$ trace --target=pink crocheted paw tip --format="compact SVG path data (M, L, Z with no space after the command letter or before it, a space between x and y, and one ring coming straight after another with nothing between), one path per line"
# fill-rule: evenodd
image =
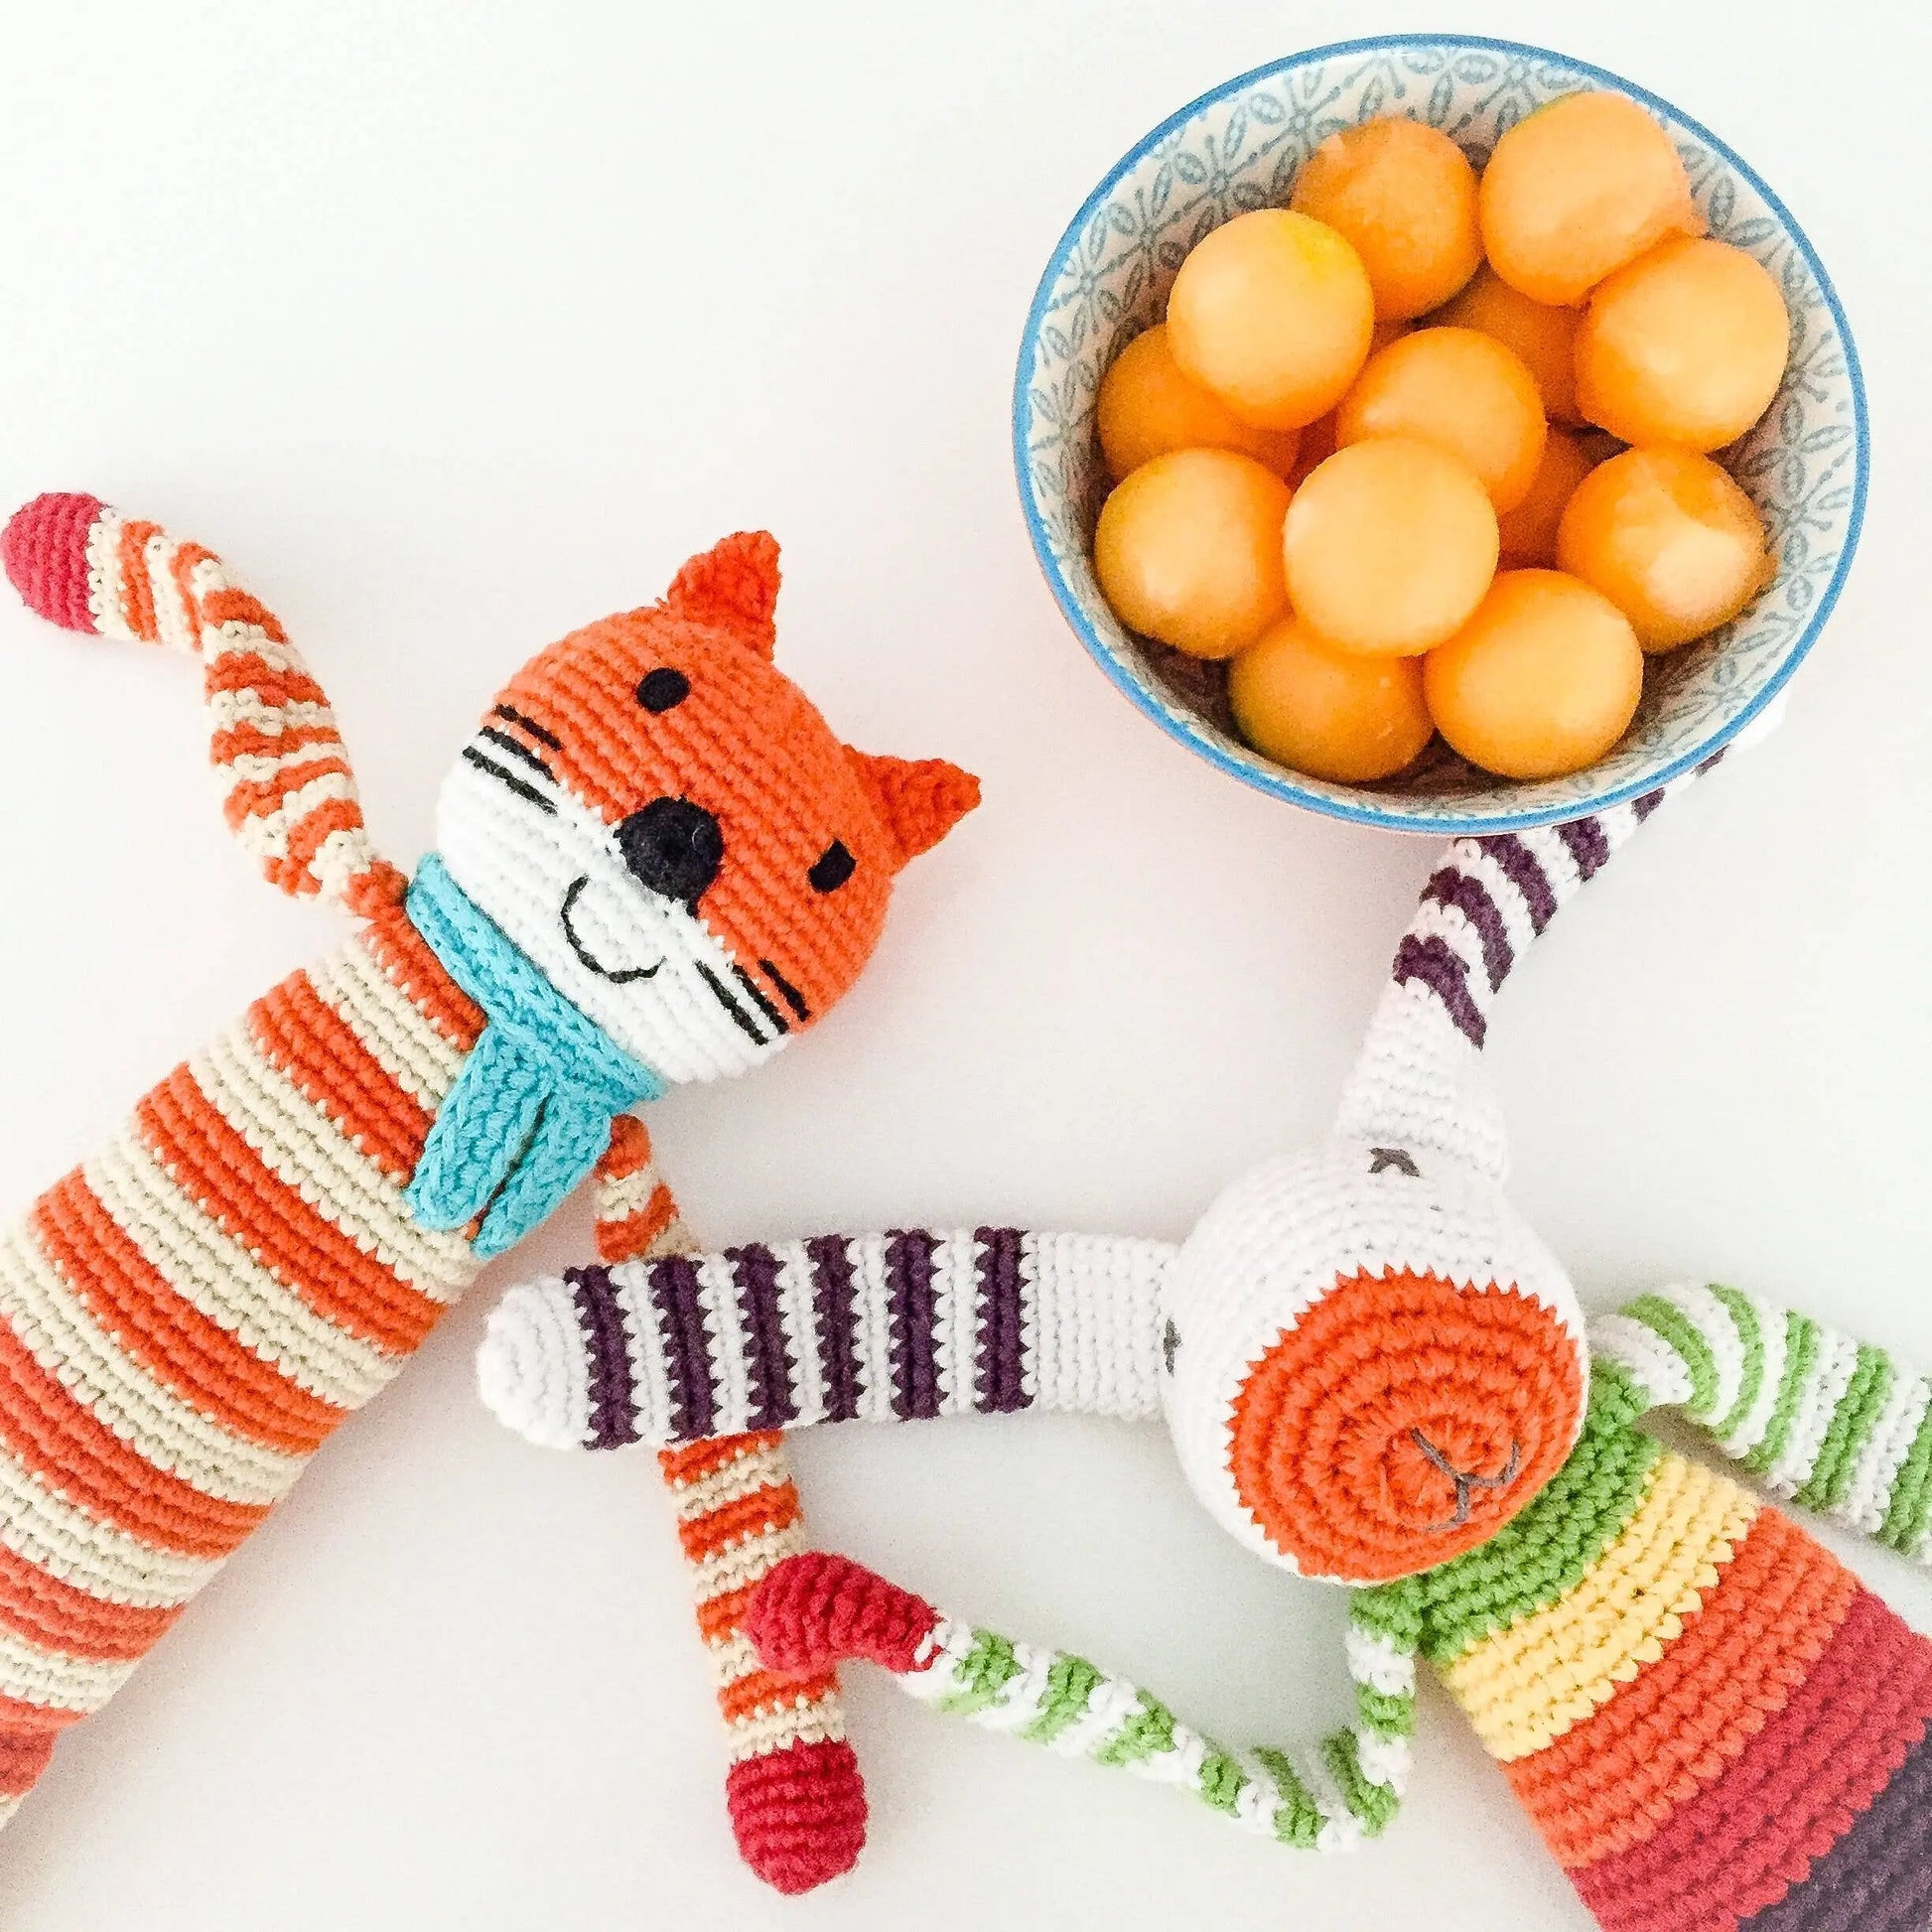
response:
M757 1589L746 1612L744 1627L765 1669L789 1675L810 1675L828 1670L846 1659L862 1659L900 1674L915 1668L920 1645L939 1619L932 1605L844 1557L809 1551L777 1564Z
M734 1833L744 1860L759 1877L781 1893L794 1894L810 1890L853 1868L865 1845L867 1820L865 1787L854 1750L846 1740L801 1740L731 1766L726 1788Z
M92 633L97 630L88 596L87 534L104 507L99 499L85 493L52 492L39 496L17 511L0 532L0 566L24 602L37 614L66 628Z

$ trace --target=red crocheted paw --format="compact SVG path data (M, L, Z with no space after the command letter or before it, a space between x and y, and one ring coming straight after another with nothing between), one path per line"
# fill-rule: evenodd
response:
M727 1795L735 1837L745 1862L760 1878L784 1894L807 1891L853 1868L866 1838L867 1806L864 1784L853 1747L845 1740L804 1740L734 1764L728 1774Z
M92 633L98 629L89 608L86 545L88 531L104 507L100 500L85 493L52 492L39 496L16 512L0 533L0 566L28 608L66 628Z
M861 1659L900 1674L915 1668L919 1646L939 1619L931 1604L845 1558L809 1551L777 1564L759 1587L747 1609L744 1626L766 1669L791 1675L818 1674L847 1659Z

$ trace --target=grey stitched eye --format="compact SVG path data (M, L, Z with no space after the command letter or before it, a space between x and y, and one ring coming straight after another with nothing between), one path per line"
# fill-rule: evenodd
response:
M1180 1336L1173 1321L1170 1319L1165 1322L1162 1338L1162 1347L1165 1370L1171 1376L1174 1371L1175 1360L1180 1344Z

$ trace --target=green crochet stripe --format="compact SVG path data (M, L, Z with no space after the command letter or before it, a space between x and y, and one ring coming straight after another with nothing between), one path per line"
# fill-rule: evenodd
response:
M1247 1773L1223 1749L1210 1745L1202 1761L1196 1780L1197 1795L1211 1808L1231 1816L1235 1812L1239 1797L1250 1781Z
M1895 1373L1885 1352L1867 1344L1860 1345L1852 1378L1836 1409L1808 1480L1795 1494L1796 1502L1821 1511L1832 1511L1843 1499L1871 1429L1891 1393Z
M1172 1712L1149 1692L1140 1691L1138 1710L1114 1734L1097 1747L1093 1754L1094 1761L1104 1766L1127 1767L1166 1753L1173 1748L1175 1720Z
M1352 1731L1341 1730L1322 1740L1322 1757L1348 1809L1370 1837L1379 1836L1399 1810L1399 1800L1392 1790L1367 1778L1360 1765L1358 1740Z
M1817 1325L1807 1317L1792 1311L1786 1315L1786 1358L1784 1375L1768 1426L1760 1443L1741 1458L1742 1466L1762 1476L1774 1466L1784 1450L1805 1383L1817 1359L1819 1337Z
M1415 1700L1412 1695L1383 1693L1365 1685L1357 1689L1356 1703L1361 1722L1378 1735L1393 1738L1408 1737L1415 1733Z
M976 1629L970 1649L953 1669L958 1688L937 1701L939 1709L953 1715L970 1716L997 1703L1006 1687L1023 1670L1011 1641L994 1631Z
M1932 1519L1932 1407L1928 1408L1899 1471L1877 1540L1900 1553L1912 1554Z
M1276 1780L1281 1797L1272 1822L1275 1837L1282 1843L1300 1849L1313 1849L1324 1821L1318 1805L1288 1757L1280 1751L1258 1746L1254 1755Z
M1686 1409L1695 1419L1707 1418L1717 1399L1718 1375L1716 1358L1705 1334L1684 1311L1658 1295L1647 1295L1630 1304L1622 1312L1649 1328L1680 1358L1692 1378L1692 1392Z
M1103 1674L1086 1659L1064 1653L1057 1655L1049 1669L1045 1691L1037 1716L1018 1733L1025 1740L1044 1744L1049 1742L1085 1713L1095 1688L1103 1681Z
M1356 1612L1374 1628L1393 1629L1413 1621L1417 1647L1434 1664L1444 1666L1487 1636L1552 1604L1577 1586L1635 1513L1661 1448L1632 1424L1650 1405L1631 1377L1612 1363L1594 1365L1586 1426L1567 1462L1541 1493L1485 1544L1415 1578L1359 1592Z
M1712 1284L1712 1292L1730 1313L1741 1343L1743 1355L1742 1374L1737 1400L1729 1412L1710 1425L1717 1437L1726 1438L1735 1432L1756 1401L1764 1375L1764 1347L1757 1311L1746 1296L1732 1288Z

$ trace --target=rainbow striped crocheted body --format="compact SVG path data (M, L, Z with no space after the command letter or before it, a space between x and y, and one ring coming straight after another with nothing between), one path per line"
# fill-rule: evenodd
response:
M265 1515L334 1427L389 1381L480 1268L464 1236L420 1229L403 1200L434 1118L483 1024L397 905L324 960L283 980L217 1041L156 1085L109 1145L47 1191L0 1244L0 1818L11 1810L42 1769L59 1730L102 1705L199 1587Z
M1725 1479L1662 1447L1633 1425L1649 1403L1622 1369L1598 1362L1586 1430L1559 1477L1487 1544L1420 1577L1365 1593L1371 1619L1416 1642L1470 1720L1605 1932L1814 1932L1857 1924L1861 1932L1923 1932L1932 1922L1932 1647L1790 1519Z

